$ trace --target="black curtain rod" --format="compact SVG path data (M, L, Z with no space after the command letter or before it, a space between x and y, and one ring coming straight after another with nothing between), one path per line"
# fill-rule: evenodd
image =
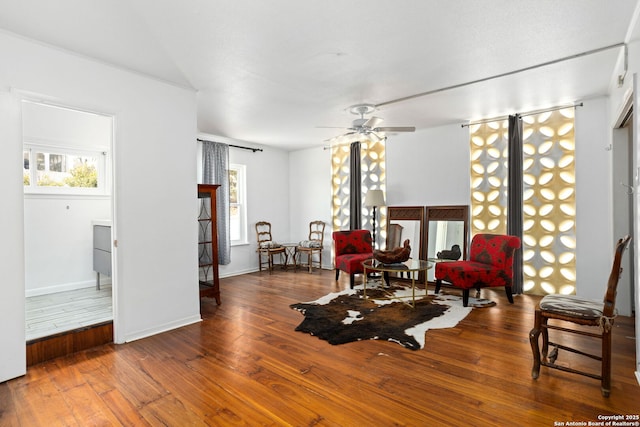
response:
M541 114L541 113L555 111L567 108L571 108L571 107L575 108L584 106L583 105L583 102L567 106L558 106L550 108L532 111L530 112L520 114L519 113L520 117L524 117L532 115Z
M230 147L238 148L241 149L250 150L254 152L262 152L263 150L264 149L250 147L242 146L231 144L226 144ZM197 141L202 142L212 142L214 141L210 141L201 139L197 139Z

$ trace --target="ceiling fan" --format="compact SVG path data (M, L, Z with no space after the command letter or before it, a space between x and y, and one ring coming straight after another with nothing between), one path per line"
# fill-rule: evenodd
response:
M360 118L354 120L351 127L347 128L348 132L326 140L327 142L336 143L341 143L354 142L365 138L379 141L386 138L385 132L414 132L416 128L412 126L394 127L385 127L379 126L384 120L374 116L365 119L365 115L371 114L377 108L372 104L357 104L348 108L351 113L356 115L360 115Z

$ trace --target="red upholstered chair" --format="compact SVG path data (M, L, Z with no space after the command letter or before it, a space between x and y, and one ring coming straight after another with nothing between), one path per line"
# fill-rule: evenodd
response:
M436 263L435 275L436 281L435 293L439 292L442 282L447 282L463 290L463 306L468 306L470 288L476 288L478 295L481 287L504 287L509 301L513 303L512 289L513 267L513 259L515 251L519 248L521 243L518 237L505 235L477 234L472 239L470 250L470 257L468 261L440 262Z
M336 272L336 279L338 281L340 270L350 274L350 287L354 288L355 274L362 274L364 270L362 264L362 262L373 257L373 250L371 233L367 230L353 230L349 231L334 231L332 237L333 237L335 258L334 261Z

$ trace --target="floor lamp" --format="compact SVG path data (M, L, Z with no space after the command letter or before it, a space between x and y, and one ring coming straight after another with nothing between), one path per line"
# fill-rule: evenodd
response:
M373 237L373 248L376 249L376 208L379 206L384 206L385 204L384 195L383 191L379 189L369 190L366 194L364 203L365 207L373 207L373 231L372 229Z

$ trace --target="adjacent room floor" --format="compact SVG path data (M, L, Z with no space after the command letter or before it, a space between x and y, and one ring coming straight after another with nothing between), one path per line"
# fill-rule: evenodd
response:
M65 332L108 321L113 319L112 302L112 285L102 285L100 290L91 287L75 290L31 297L26 297L26 342L32 340Z

